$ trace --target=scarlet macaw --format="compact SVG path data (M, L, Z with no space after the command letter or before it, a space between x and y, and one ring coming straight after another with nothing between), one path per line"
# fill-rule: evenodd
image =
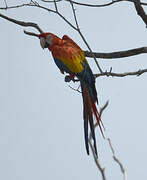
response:
M93 117L95 116L96 119L102 133L103 134L101 126L101 121L99 113L96 107L96 103L98 103L97 93L95 85L95 78L85 57L83 50L70 38L66 35L63 36L62 39L51 33L43 33L39 35L38 35L40 42L42 48L48 48L51 52L55 62L58 68L60 69L61 73L65 72L69 74L70 79L74 79L75 76L79 79L81 87L83 100L83 113L84 125L85 143L87 154L89 155L88 134L88 123L90 126L91 132L94 143L94 148L96 156L97 154L96 140L95 136L94 127Z

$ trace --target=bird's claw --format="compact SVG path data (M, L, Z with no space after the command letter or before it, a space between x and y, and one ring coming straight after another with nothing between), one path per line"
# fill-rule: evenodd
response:
M67 75L65 77L65 82L70 82L71 81L76 82L76 81L73 76Z
M70 82L72 80L70 76L66 75L68 76L65 76L65 82Z

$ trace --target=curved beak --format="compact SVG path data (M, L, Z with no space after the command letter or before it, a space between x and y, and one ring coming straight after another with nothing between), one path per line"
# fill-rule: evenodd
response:
M40 44L43 49L45 48L45 39L41 37L40 40Z

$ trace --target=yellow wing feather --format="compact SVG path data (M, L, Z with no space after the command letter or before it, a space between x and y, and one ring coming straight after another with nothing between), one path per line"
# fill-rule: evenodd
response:
M63 39L63 43L62 46L57 45L56 44L52 50L53 56L63 62L69 70L73 73L79 73L83 71L84 70L84 66L83 65L86 60L84 53L80 47L71 39L67 36L63 36L62 41Z

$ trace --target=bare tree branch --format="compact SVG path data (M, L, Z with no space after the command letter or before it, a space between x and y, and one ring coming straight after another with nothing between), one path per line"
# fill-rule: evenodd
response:
M79 90L80 86L80 84L77 89L73 88L72 86L68 85L68 87L75 91L79 92L77 93L83 93Z
M130 2L135 2L132 0L113 0L108 3L104 4L98 4L100 5L94 4L90 4L77 2L72 0L72 3L83 6L96 8L101 7L106 7L114 4L117 3L125 1ZM141 2L141 5L147 6L147 3ZM67 0L65 1L71 2L71 0Z
M93 58L92 54L93 52L94 53L96 58L111 59L123 58L133 56L147 53L147 47L140 47L142 48L137 48L129 50L124 51L112 52L108 53L94 52L84 51L85 52L85 56L91 58ZM36 34L32 32L24 31L25 34L38 37L38 34ZM139 70L135 75L139 75L140 75L141 71ZM145 72L147 71L145 70L147 69L143 70L143 74ZM106 72L102 73L106 75L106 73L107 73L109 72ZM139 72L139 74L138 74L138 73ZM107 75L109 76L108 74Z
M142 54L146 54L147 52L147 47L140 47L142 48L137 48L129 50L124 51L112 52L108 53L94 52L84 51L85 52L85 56L91 58L93 58L92 53L95 55L96 58L110 59L113 60L111 59L123 58L133 56ZM31 36L35 36L38 37L38 34L36 34L32 32L24 31L24 33ZM138 72L139 72L139 76L141 72L140 71L141 70L137 71L137 74L134 75L138 75ZM101 75L103 76L103 74L107 75L105 74L109 72L105 72ZM108 74L107 74L108 76L110 75ZM146 68L145 71L146 73Z
M35 7L45 10L49 12L55 13L56 14L61 18L69 25L75 30L77 31L77 28L69 21L60 13L59 12L59 11L54 10L47 8L44 6L39 5L36 1L31 1L31 3L18 5L14 6L2 7L4 8L1 7L0 9L3 10L12 9L26 7Z
M80 30L78 22L76 15L75 9L73 4L72 1L69 0L70 3L72 8L73 14L75 21L78 33L79 33L84 42L91 53L93 58L94 58L94 60L98 68L101 73L103 72L95 56L92 52L92 50L87 42L85 38Z
M146 25L147 27L147 16L143 8L142 8L140 0L134 0L134 3L137 13L142 19Z
M4 15L0 13L0 17L5 19L18 25L25 27L33 27L37 29L40 33L43 33L43 30L35 23L29 22L19 21L15 19L13 19Z
M127 175L124 167L122 163L118 158L115 153L114 149L111 142L110 138L106 139L108 140L110 148L112 152L114 161L120 166L121 171L123 175L123 179L126 180L127 180Z
M59 11L54 10L47 8L44 6L39 5L36 1L31 1L31 3L18 5L14 6L2 7L0 9L3 10L12 9L26 7L35 7L46 10L46 11L51 12L56 14L60 17L69 25L75 30L77 31L77 28L69 21L60 13L59 12Z
M4 0L5 4L6 8L7 6L7 2L8 1Z
M55 1L51 0L41 0L42 2L49 3L59 2L63 0L53 0Z
M94 74L95 78L102 77L100 76L114 77L118 77L133 76L139 76L147 72L147 69L144 69L132 72L118 73L116 73L112 72L112 67L108 73L107 71L102 73L96 74ZM78 82L80 80L74 80L74 82Z
M94 58L92 57L99 58L109 59L120 58L127 57L136 55L144 53L147 53L147 47L140 47L142 48L137 48L129 50L116 52L106 53L102 53L89 51L85 51L85 56L87 57L89 57ZM32 4L28 3L30 4L24 4L16 6L13 6L5 8L0 8L1 9L17 8L27 6L38 6L36 7L42 8L48 11L52 11L50 12L56 13L65 21L73 28L77 31L79 31L79 27L75 28L77 27L74 26L66 19L57 11L52 10L44 7L37 4L37 5ZM16 20L3 15L4 14L0 14L0 18L1 17L16 24L23 26L31 26L36 28L40 31L38 32L43 32L39 26L37 24L33 23L25 22ZM81 33L80 35L86 44L85 39Z
M46 3L53 3L54 5L54 10L41 5L36 1L31 0L30 3L13 6L8 6L6 0L4 0L5 4L5 7L1 7L0 9L3 10L19 8L26 7L35 7L46 10L46 11L54 13L64 20L70 26L79 33L85 44L86 44L89 51L84 51L86 57L94 58L98 68L99 68L100 74L96 74L95 77L105 76L120 77L130 76L136 75L134 76L139 76L146 72L147 72L147 69L144 69L133 72L117 73L112 72L112 67L109 72L103 72L96 59L97 58L110 59L121 58L138 55L140 54L147 53L147 47L143 47L129 50L116 52L106 53L93 52L90 47L82 33L79 26L76 13L74 6L75 4L90 7L104 7L109 6L113 4L121 2L126 1L134 3L136 10L138 14L142 19L147 26L147 16L144 10L141 5L147 6L147 3L141 2L139 1L141 0L113 0L110 2L105 4L97 5L88 4L84 3L80 3L75 1L69 0L67 0L71 5L75 22L75 26L65 17L59 12L58 7L58 3L62 1L63 0L40 0L41 2ZM25 27L33 27L39 31L41 33L43 33L43 31L36 23L30 22L18 21L20 20L13 19L4 15L0 13L0 17L18 25ZM94 160L101 174L103 180L106 180L105 172L105 168L102 167L99 160L96 155L95 152L92 142L91 133L89 135L89 142L92 152ZM115 161L119 164L121 171L122 172L124 176L124 180L126 180L126 173L125 169L119 159L116 157L114 149L112 146L111 141L112 140L108 139L111 150L113 155L114 161ZM100 116L101 118L103 112L106 108L108 106L108 102L106 102L106 103L100 110ZM32 36L38 37L38 34L32 32L26 31L23 32L26 34ZM70 86L69 87L73 90L80 92L79 89L75 89ZM95 128L96 128L98 124L96 123L94 127Z
M133 56L141 54L147 53L147 47L140 47L142 48L137 48L124 51L120 51L116 52L105 53L93 52L96 58L110 59L121 58ZM88 57L92 58L93 57L91 53L92 52L87 51L83 51L85 52L85 56Z
M122 1L123 0L113 1L112 1L108 3L99 5L89 4L77 2L72 0L72 3L83 6L92 7L96 7L94 8L100 7L104 7L114 4L114 3ZM71 0L67 0L65 1L71 2Z
M93 157L97 167L98 167L99 170L101 174L103 180L106 180L105 172L105 168L102 167L98 159L97 158L96 154L95 156L95 151L91 141L89 139L89 143L92 151Z
M8 6L9 5L5 4L7 6L4 7L0 7L0 11L1 10L14 9L23 7L28 6L30 6L30 3L26 3L28 4L23 4L11 6Z
M38 37L38 34L24 30L24 33L28 35Z
M104 111L107 107L109 103L109 101L105 101L107 102L104 104L105 105L101 107L100 110L99 115L100 113L100 118L101 118Z
M101 53L91 52L85 51L85 56L88 57L93 57L93 53L95 57L102 58L110 59L115 58L119 58L132 56L144 53L147 53L147 47L142 47L140 48L132 49L130 50L117 52L107 53ZM100 74L96 74L95 77L104 76L122 77L131 75L135 75L138 76L146 72L147 72L147 69L142 69L144 70L140 70L133 72L120 73L106 72L101 72ZM20 25L21 26L28 27L32 27L36 28L41 34L43 32L41 28L35 23L29 22L19 21L15 19L13 19L4 15L0 13L0 17L5 19L16 24ZM83 37L85 41L85 39L82 34L79 30L79 28L78 23L76 17L75 19L77 27L78 28L74 28L80 33L81 37ZM38 35L34 33L26 31L24 31L25 34L38 37ZM25 5L19 5L19 7L23 7ZM74 8L73 11L75 14ZM16 5L15 7L17 7ZM36 7L36 4L35 5ZM38 4L37 5L38 7ZM50 9L49 10L50 12Z
M41 2L46 3L53 3L55 8L54 10L52 9L46 8L45 6L41 6L38 2L31 0L30 3L13 6L8 6L6 0L4 0L5 4L5 7L1 7L0 9L3 10L19 8L26 7L35 7L46 10L46 11L54 13L64 20L71 27L79 33L85 44L86 44L89 51L84 51L86 57L94 58L95 61L100 71L100 73L95 75L96 78L102 76L122 77L129 76L139 76L146 72L147 72L147 69L137 70L139 71L120 73L116 73L112 72L112 67L109 72L103 72L96 59L96 58L111 59L128 57L137 55L145 53L147 53L147 47L143 47L124 51L105 53L93 52L90 47L82 33L79 26L74 5L75 4L90 7L104 7L108 6L121 2L126 1L134 3L136 10L138 14L142 19L147 26L147 16L144 10L141 5L147 6L147 3L141 2L139 1L141 0L113 0L110 2L105 4L97 5L88 4L84 3L80 3L75 1L69 0L65 0L68 1L71 5L75 22L75 26L65 17L59 12L58 7L58 3L62 1L63 0L40 0ZM36 24L37 23L20 21L6 16L0 13L0 17L11 22L24 27L33 27L39 31L41 33L43 33L43 30ZM89 142L92 152L94 160L101 174L103 180L106 180L105 172L105 168L102 167L99 160L96 155L95 152L92 142L91 133L89 135ZM120 168L125 180L127 179L125 169L123 165L116 155L110 139L108 139L109 143L113 156L114 161L116 161L120 167ZM106 108L108 106L108 102L106 102L106 103L100 110L100 116L101 118L103 112ZM32 32L26 31L23 32L26 34L32 36L38 37L38 34ZM80 92L79 89L75 89L70 86L69 87L73 90ZM96 128L98 124L96 123L94 127L95 128Z
M111 69L110 72L106 72L99 74L95 74L95 76L96 78L101 76L105 76L118 77L133 76L139 76L146 72L147 72L147 69L143 69L141 70L140 70L133 72L119 73L115 73L111 72Z
M95 57L98 58L110 59L121 58L126 57L133 56L145 53L147 53L147 47L140 47L142 48L138 48L124 51L115 52L107 53L103 53L93 52L85 51L85 56L88 57L93 58L93 53ZM15 19L13 19L4 15L0 13L0 17L5 19L18 25L26 27L33 27L37 29L41 34L44 31L35 23L29 22L19 21ZM34 33L25 33L29 35L34 35ZM83 38L83 35L82 36Z
M57 13L58 11L56 0L54 0L54 3L55 7Z
M95 153L95 151L91 141L92 137L91 133L90 132L89 138L89 142L93 155L96 165L101 173L102 177L103 180L106 180L105 172L105 168L102 168L102 167ZM110 139L111 138L106 139L108 140L110 148L112 152L114 161L120 166L121 171L123 175L123 179L126 180L127 180L127 175L124 167L122 163L118 158L116 155ZM107 101L104 106L100 109L100 116L101 118L102 114L107 107L109 102ZM96 122L94 128L96 128L98 124Z

